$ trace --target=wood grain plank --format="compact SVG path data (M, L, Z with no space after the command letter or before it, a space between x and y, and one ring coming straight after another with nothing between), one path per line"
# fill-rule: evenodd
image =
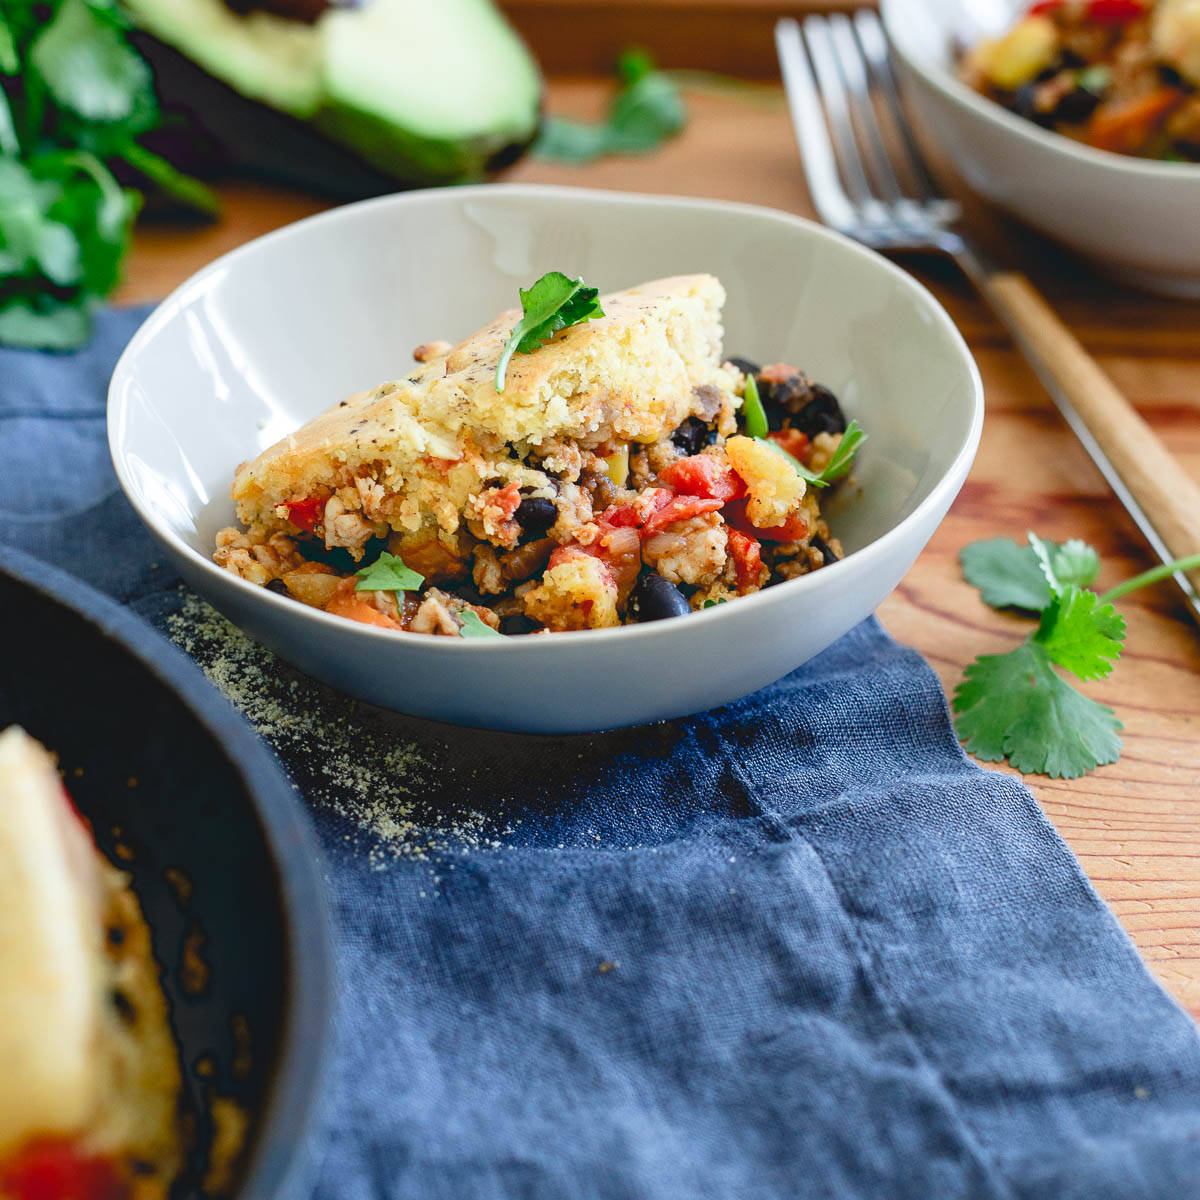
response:
M848 9L859 6L852 0L502 0L501 7L534 51L547 74L557 76L574 73L608 74L622 49L634 45L647 47L662 66L712 70L745 76L776 77L778 73L773 47L773 25L780 17L797 15L808 9Z
M1164 985L1196 1015L1200 1010L1200 642L1172 588L1160 585L1120 604L1129 622L1127 649L1112 678L1083 686L1086 693L1113 707L1126 725L1122 760L1079 781L1028 780L1040 803ZM1007 338L969 287L944 263L907 263L948 308L977 355L987 392L988 414L979 457L963 492L921 558L880 612L895 637L923 652L949 691L974 655L1012 648L1028 624L987 608L958 572L957 551L976 538L1021 535L1028 527L1056 540L1080 536L1098 547L1105 561L1101 584L1107 586L1152 564L1141 540ZM972 203L971 220L997 253L1029 273L1086 346L1172 448L1193 478L1200 478L1200 344L1197 308L1138 294L1107 282L1033 234ZM684 135L651 157L606 160L584 168L524 162L511 175L514 179L749 201L812 215L783 105L756 106L706 95L690 97L693 120ZM243 184L226 189L226 215L219 225L196 231L150 226L140 229L121 299L146 299L160 295L214 255L265 230L321 208L321 202ZM568 79L550 86L549 108L586 117L601 109L607 85Z

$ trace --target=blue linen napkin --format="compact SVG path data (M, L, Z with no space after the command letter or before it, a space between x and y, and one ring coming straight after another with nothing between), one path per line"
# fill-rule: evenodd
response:
M261 652L263 678L362 735L364 747L408 746L422 765L415 801L433 826L442 812L473 813L471 829L418 841L419 853L369 855L353 826L363 796L305 753L284 719L264 726L317 811L339 928L338 1050L317 1142L319 1200L377 1197L642 1200L809 1197L1174 1198L1200 1195L1200 1042L1192 1022L1156 984L1027 790L1012 778L978 770L959 751L936 678L916 653L896 646L872 619L800 671L738 704L690 719L604 735L552 738L479 733L369 711L299 677ZM66 358L0 350L0 537L87 578L162 625L186 597L118 491L104 445L103 392L114 359L143 314L105 313L89 350Z

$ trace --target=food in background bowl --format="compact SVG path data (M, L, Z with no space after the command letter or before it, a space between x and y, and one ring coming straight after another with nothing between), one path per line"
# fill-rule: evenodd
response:
M964 54L958 69L964 82L1016 114L1093 147L1122 154L1164 160L1200 162L1200 0L1039 0L1002 36L982 40Z
M341 617L390 630L465 637L601 628L684 615L820 569L843 555L819 508L818 492L845 475L862 432L846 422L835 395L793 367L722 360L723 287L709 274L667 278L599 298L595 290L554 271L522 293L523 311L508 311L456 346L436 342L416 348L417 367L404 378L343 401L238 469L232 491L244 527L219 532L214 560L240 577Z
M146 923L127 876L102 857L64 789L49 754L18 726L0 733L0 1198L11 1200L155 1200L165 1197L182 1163L183 1145L179 1116L180 1068Z

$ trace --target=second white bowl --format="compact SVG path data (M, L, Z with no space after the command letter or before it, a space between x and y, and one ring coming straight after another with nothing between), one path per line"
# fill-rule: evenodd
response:
M1093 261L1098 268L1143 288L1179 296L1200 298L1200 164L1157 162L1093 149L1015 115L961 83L955 73L956 48L1005 29L1028 4L1023 0L881 0L881 13L908 96L973 190Z

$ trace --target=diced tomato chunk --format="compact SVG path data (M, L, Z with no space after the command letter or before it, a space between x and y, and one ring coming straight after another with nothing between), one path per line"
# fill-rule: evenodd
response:
M685 496L677 496L651 516L642 527L643 535L648 536L659 531L673 522L687 519L719 510L725 502L719 499Z
M289 520L299 528L308 532L312 532L317 524L323 519L325 500L318 496L311 496L304 499L286 502Z
M1126 24L1147 14L1147 5L1139 0L1091 0L1085 11L1085 20L1102 24L1115 25Z
M505 521L510 519L521 502L520 489L519 485L514 482L499 490L489 496L489 503L499 509Z
M767 437L787 453L799 460L806 452L810 443L809 437L802 431L792 428L770 432Z
M660 473L661 481L681 494L725 501L740 498L746 495L745 483L723 456L699 454L677 460Z
M759 528L750 521L746 511L746 501L732 501L724 507L723 516L729 526L760 540L783 542L797 541L808 534L808 523L803 511L796 512L781 525L769 528Z
M40 1139L29 1143L9 1162L0 1166L0 1193L15 1200L126 1200L130 1192L110 1159L86 1155L72 1142L54 1139Z
M1146 15L1149 9L1144 0L1090 0L1083 11L1084 20L1100 24L1119 25L1128 23ZM1038 16L1049 15L1063 7L1064 0L1037 0L1026 9L1026 16Z
M357 592L357 580L353 577L347 577L340 582L333 596L325 606L325 611L333 615L382 628L395 630L404 628L402 624L377 608L370 600L366 593Z
M736 528L728 528L728 545L730 554L734 561L739 592L743 592L752 586L758 586L761 566L761 544L756 538Z
M766 383L776 384L783 383L792 378L802 374L798 368L789 364L780 362L766 365L760 371L759 378Z
M641 528L652 515L673 500L673 493L664 487L644 490L635 501L623 505L611 507L603 512L597 520L599 525L613 528L622 527Z

